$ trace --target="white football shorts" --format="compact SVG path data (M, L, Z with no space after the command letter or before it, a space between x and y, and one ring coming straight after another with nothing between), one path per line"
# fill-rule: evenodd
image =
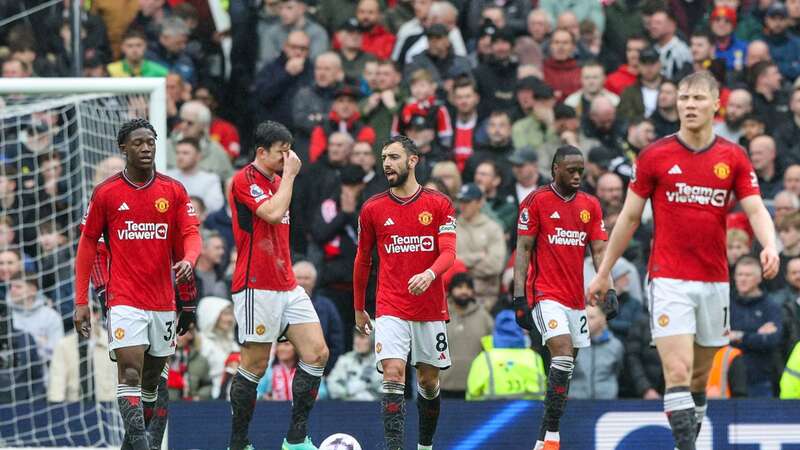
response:
M234 313L238 326L238 339L240 343L251 342L274 343L284 334L289 325L295 324L319 322L318 316L308 295L302 287L298 286L290 291L279 291L248 289L233 294Z
M654 339L667 336L691 334L695 336L695 341L699 346L710 347L726 346L729 342L730 319L729 298L730 285L726 282L707 282L662 278L655 278L649 282L649 297L652 335Z
M585 310L578 310L569 308L554 300L542 300L535 305L532 312L534 322L538 330L542 336L542 343L545 344L551 338L567 334L570 334L574 348L582 348L590 346L590 340L587 319Z
M110 358L116 362L115 350L121 348L146 345L148 354L155 357L165 357L174 354L177 322L175 311L157 311L145 310L126 305L113 306L108 310L107 323Z
M375 352L378 370L382 373L382 366L381 361L387 359L399 359L407 361L409 351L411 354L411 365L416 367L420 362L443 370L450 367L451 363L445 321L410 321L391 316L381 316L376 319L375 326Z

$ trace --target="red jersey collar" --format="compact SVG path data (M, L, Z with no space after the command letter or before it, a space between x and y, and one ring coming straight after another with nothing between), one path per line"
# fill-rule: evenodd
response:
M422 185L419 185L415 193L408 197L400 197L396 195L389 188L388 193L390 198L401 205L406 205L411 203L417 199L420 195L423 189Z
M549 186L551 190L557 196L565 202L569 202L575 199L577 195L578 191L574 193L569 197L565 197L561 195L561 193L557 190L555 186L555 182L552 182Z
M255 171L264 177L270 182L274 182L274 175L271 177L269 176L265 173L259 168L257 166L254 162L251 162L250 165Z
M714 138L710 143L704 147L697 149L693 148L683 141L680 137L677 132L674 135L678 143L684 148L692 153L697 154L707 151L715 145L718 139L718 137L715 133Z
M126 169L123 169L121 173L122 173L122 177L124 181L132 187L137 190L141 190L146 188L150 186L156 178L157 172L153 170L153 175L148 181L141 185L136 183L129 178L128 178Z

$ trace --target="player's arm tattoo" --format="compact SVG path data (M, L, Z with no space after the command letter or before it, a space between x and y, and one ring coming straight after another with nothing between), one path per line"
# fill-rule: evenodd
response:
M514 296L521 296L525 295L525 288L531 255L535 242L535 236L529 236L519 235L517 239L516 254L514 265Z

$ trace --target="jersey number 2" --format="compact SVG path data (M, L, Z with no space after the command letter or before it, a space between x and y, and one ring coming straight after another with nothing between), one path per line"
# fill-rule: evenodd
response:
M583 334L587 333L587 317L585 316L581 316L580 319L581 324L580 333Z

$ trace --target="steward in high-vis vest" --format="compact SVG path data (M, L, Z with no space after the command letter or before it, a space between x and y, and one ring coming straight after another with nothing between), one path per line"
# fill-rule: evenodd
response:
M800 341L795 346L788 360L780 381L780 399L800 399Z
M743 353L740 349L728 345L719 349L715 355L709 375L706 391L706 395L708 399L726 399L747 396L747 370L741 357Z
M466 400L528 399L544 399L546 374L541 356L526 346L526 342L522 330L517 326L514 311L504 309L496 318L494 335L483 337L483 350L472 363L468 376Z

